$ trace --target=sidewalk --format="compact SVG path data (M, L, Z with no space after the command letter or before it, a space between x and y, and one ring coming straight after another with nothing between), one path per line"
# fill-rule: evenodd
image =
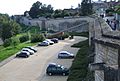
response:
M12 56L0 62L0 67L1 67L15 58L15 55L12 55Z

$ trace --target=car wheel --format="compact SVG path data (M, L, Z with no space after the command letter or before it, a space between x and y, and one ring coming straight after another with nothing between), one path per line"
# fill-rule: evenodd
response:
M64 76L66 76L66 73L61 74Z
M51 76L52 74L53 73L49 73L47 74Z
M27 59L29 56L26 56Z

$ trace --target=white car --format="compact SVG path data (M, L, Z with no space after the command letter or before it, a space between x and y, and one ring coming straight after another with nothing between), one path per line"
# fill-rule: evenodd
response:
M70 53L66 51L62 51L58 53L58 58L74 58L74 54Z
M29 49L30 48L24 48L20 51L26 51L30 53L30 55L33 55L34 53L34 51Z
M40 43L39 42L38 46L49 46L49 42L45 41L44 41Z
M55 43L49 39L44 40L48 42L49 42L50 45L53 45Z
M37 49L33 48L35 47L29 46L24 47L34 51L35 52L37 52Z

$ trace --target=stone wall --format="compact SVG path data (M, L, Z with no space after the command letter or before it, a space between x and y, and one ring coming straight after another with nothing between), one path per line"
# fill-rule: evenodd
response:
M23 17L22 19L21 17L20 23L22 23L29 26L38 26L41 28L39 29L46 28L48 30L60 31L65 29L69 29L71 27L81 24L85 22L87 22L87 21L86 17L71 18L66 18L52 19L42 19L44 20L40 19L29 19L25 17ZM79 27L75 30L74 31L78 30L76 31L80 32L83 32L88 31L88 25L84 25L84 26ZM44 21L44 25L43 27L43 23Z
M66 19L62 18L64 19L54 19L46 20L45 22L45 26L48 30L52 30L59 31L72 27L83 23L84 22L85 22L87 21L82 19L84 18L70 18ZM88 26L83 26L85 27L80 29L85 30L87 29L88 32Z
M97 63L104 62L108 65L111 66L118 65L118 49L104 45L96 43L95 46L95 50L96 48L95 53L96 54L95 61Z
M99 70L97 70L99 69L95 70L95 81L120 81L118 78L119 76L119 72L118 72L120 64L119 59L120 61L120 55L119 57L120 51L119 53L120 47L120 32L116 31L112 31L111 29L104 20L100 18L94 17L93 19L94 24L90 26L89 31L90 35L89 33L90 37L89 36L90 40L90 43L93 42L94 42L95 46L95 50L94 48L95 52L94 63L104 63L103 68ZM98 64L97 66L99 66ZM92 41L91 40L92 38Z

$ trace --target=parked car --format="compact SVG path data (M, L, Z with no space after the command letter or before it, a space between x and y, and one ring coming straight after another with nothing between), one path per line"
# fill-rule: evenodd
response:
M24 48L27 48L34 51L35 52L37 52L37 49L33 48L35 47L28 46Z
M20 57L27 58L30 56L30 53L26 51L23 51L19 52L17 55L16 53L16 57Z
M58 39L57 38L52 38L51 41L55 42L53 43L58 43Z
M30 53L30 55L33 55L34 53L34 51L28 48L24 48L20 51L26 51Z
M49 42L45 41L44 41L40 43L39 42L38 46L49 46Z
M58 53L58 58L74 58L74 54L70 53L66 51L62 51Z
M49 76L54 75L61 75L65 76L69 74L69 69L64 67L63 65L58 65L55 63L50 63L47 68L46 70L46 74L51 75Z
M55 43L49 39L44 40L48 42L49 42L50 45L53 45Z

